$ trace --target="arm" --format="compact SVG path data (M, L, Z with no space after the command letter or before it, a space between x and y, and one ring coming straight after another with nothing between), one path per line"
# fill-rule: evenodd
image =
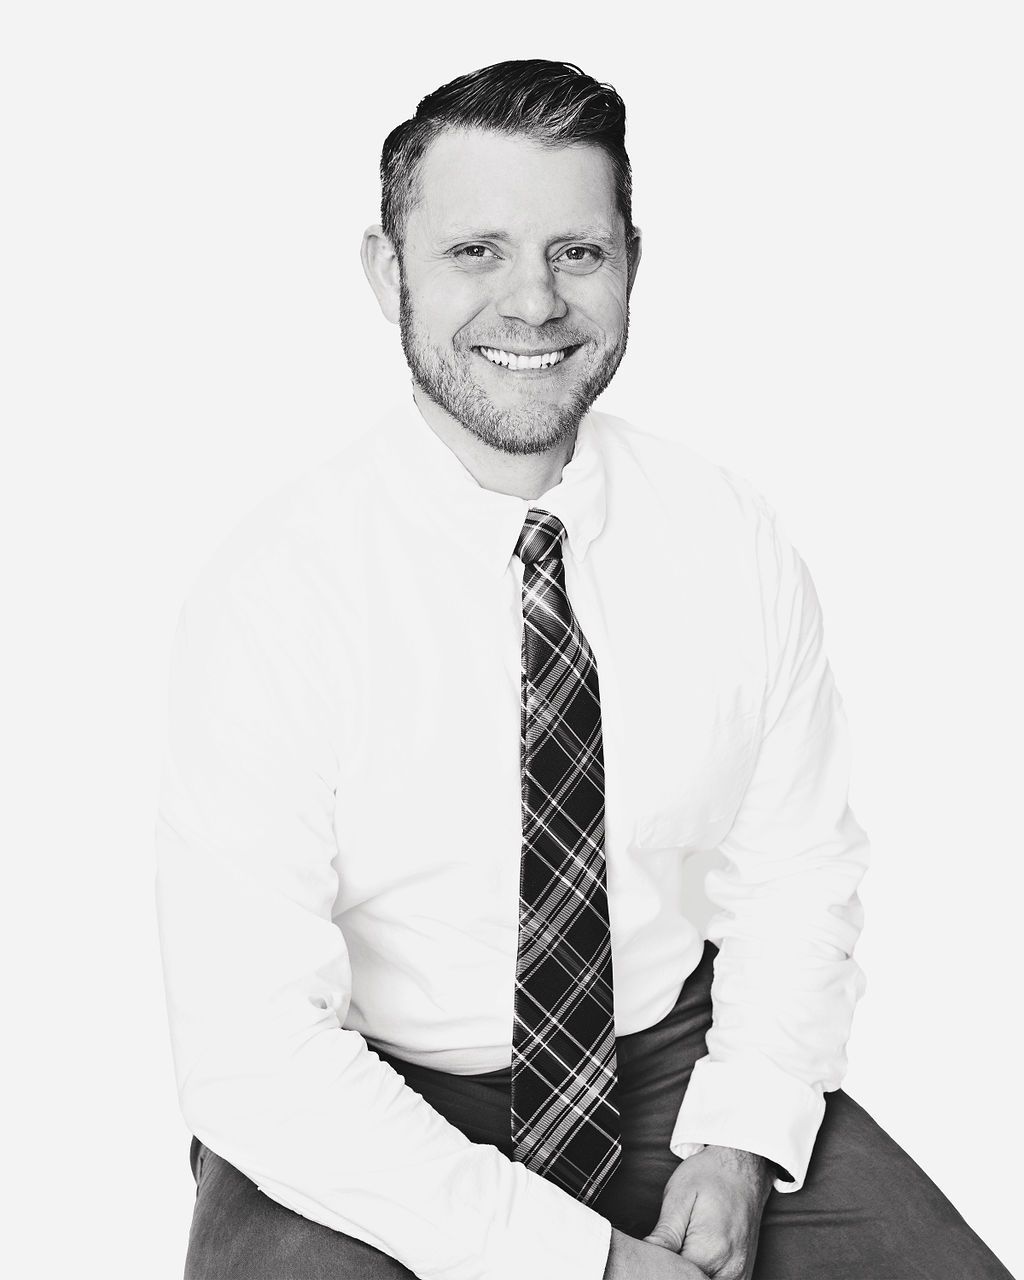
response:
M821 609L806 566L778 529L774 514L761 501L757 533L757 553L762 590L768 675L760 752L743 800L721 849L728 865L708 876L708 894L719 909L707 932L720 948L712 991L714 1016L706 1057L697 1063L672 1139L672 1148L684 1158L702 1143L753 1150L787 1170L792 1181L777 1180L777 1189L791 1192L801 1187L824 1107L823 1092L838 1088L846 1069L845 1046L864 979L851 954L862 924L857 889L868 861L868 841L847 805L850 753L845 713L825 654Z
M191 1130L274 1199L308 1218L366 1241L421 1274L445 1280L518 1277L527 1266L535 1277L601 1277L609 1244L609 1224L551 1184L487 1146L473 1144L382 1063L358 1034L343 1027L352 990L345 941L330 917L337 890L333 828L335 762L325 709L333 703L326 663L316 664L301 648L301 612L256 586L232 582L230 589L199 592L183 610L173 658L170 738L157 832L159 921L175 1064L182 1110Z
M845 1046L864 979L851 954L862 923L857 888L867 864L868 842L848 807L849 745L846 718L824 651L821 609L807 568L779 530L774 513L757 500L756 550L765 630L767 670L761 747L743 801L721 849L727 866L708 875L707 892L718 909L707 934L719 947L712 995L714 1014L705 1057L697 1062L670 1143L683 1160L665 1193L675 1206L668 1217L675 1226L696 1178L716 1183L727 1202L731 1191L755 1229L738 1231L752 1251L758 1221L771 1184L769 1161L788 1173L773 1182L779 1191L796 1191L802 1185L824 1108L823 1092L838 1088L846 1068ZM726 1265L712 1249L698 1255L683 1251L716 1275L744 1274L744 1266Z

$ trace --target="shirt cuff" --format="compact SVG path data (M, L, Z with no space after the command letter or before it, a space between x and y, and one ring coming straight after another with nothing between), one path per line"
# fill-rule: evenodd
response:
M602 1280L606 1268L611 1239L611 1223L591 1208L579 1202L552 1182L516 1163L513 1168L521 1179L514 1212L498 1248L492 1249L485 1275L488 1280L523 1280L524 1264L531 1280L563 1280L567 1276L577 1280Z
M775 1179L774 1188L781 1192L795 1192L803 1185L813 1146L825 1110L822 1092L785 1073L767 1058L753 1057L720 1062L704 1057L695 1064L670 1140L670 1149L682 1160L708 1145L725 1146L760 1154L788 1172L793 1180Z

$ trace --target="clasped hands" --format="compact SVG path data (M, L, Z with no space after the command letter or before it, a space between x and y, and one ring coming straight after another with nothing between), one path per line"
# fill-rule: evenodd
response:
M666 1184L658 1224L642 1242L614 1230L604 1280L748 1280L752 1273L761 1218L774 1178L765 1158L731 1148L709 1146L679 1164Z

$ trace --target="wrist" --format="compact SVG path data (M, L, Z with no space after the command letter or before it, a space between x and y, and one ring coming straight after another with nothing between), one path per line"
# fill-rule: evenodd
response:
M761 1154L744 1149L709 1145L704 1149L718 1155L723 1164L760 1182L766 1190L770 1189L777 1176L789 1181L789 1175L774 1162Z

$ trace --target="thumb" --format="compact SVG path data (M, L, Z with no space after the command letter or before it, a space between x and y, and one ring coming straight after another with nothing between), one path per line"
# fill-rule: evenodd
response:
M663 1203L659 1220L649 1235L644 1238L645 1242L653 1244L679 1254L682 1249L692 1210L696 1197L692 1195L682 1200L675 1198L670 1202L667 1197Z
M653 1244L666 1249L674 1253L680 1253L683 1245L683 1233L677 1230L671 1223L660 1220L651 1233L644 1238L645 1242Z

